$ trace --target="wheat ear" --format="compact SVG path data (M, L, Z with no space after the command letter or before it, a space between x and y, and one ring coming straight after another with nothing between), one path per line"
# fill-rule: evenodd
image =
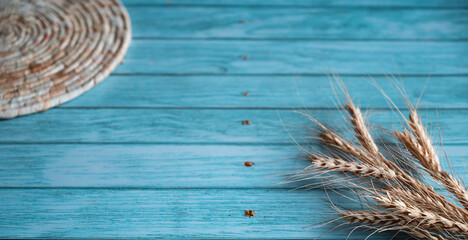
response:
M371 164L375 164L390 169L395 169L399 171L402 176L405 173L394 163L386 159L379 151L379 149L368 129L361 112L360 108L356 107L352 100L348 97L347 102L345 107L350 115L350 121L353 127L355 134L355 136L358 141L365 150L366 152L357 147L340 137L332 131L328 129L322 129L326 131L321 135L322 139L326 142L332 143L336 147L345 151L354 156ZM407 176L403 176L404 178L408 178Z
M346 101L348 102L345 107L348 111L351 117L350 121L353 126L354 130L356 133L356 137L358 141L363 147L365 149L371 154L374 155L379 155L380 153L377 146L374 141L366 125L359 107L358 109L351 100Z
M414 145L419 145L418 149L420 153L418 158L425 159L432 159L434 160L425 161L426 168L430 168L430 172L436 172L443 181L453 183L450 185L455 185L454 189L458 195L466 196L458 189L465 190L458 181L455 180L450 174L443 172L440 166L440 162L430 139L418 116L416 111L411 111L409 125L418 138L417 142L413 141ZM369 131L359 108L355 106L355 105L351 99L347 99L347 103L345 107L350 115L351 116L350 121L353 127L357 140L369 154L379 159L391 167L394 167L380 152ZM454 213L460 219L466 220L466 211L451 203L442 198L438 197L439 195L429 189L425 190L425 201L419 201L419 203L426 202L432 211L439 209L442 207L448 208L452 210L451 217L455 216ZM412 195L407 195L408 197L412 197L416 200L423 195L414 190ZM435 197L434 200L430 196ZM423 149L428 149L424 151Z
M384 167L386 167L387 166L380 161L380 160L375 158L371 156L360 148L356 146L348 141L344 139L334 132L330 130L327 131L320 134L321 139L326 143L335 148L344 151L349 154L360 160L360 161Z
M378 147L368 129L361 112L360 108L356 107L352 100L348 97L347 102L345 107L348 111L351 117L350 121L353 126L356 138L361 145L367 152L369 156L366 157L372 159L372 164L378 164L386 166L389 169L395 169L399 172L401 177L408 181L412 182L414 180L411 178L394 163L385 158L381 152L380 154ZM357 152L362 156L367 155L358 148L352 149Z
M439 175L437 176L432 176L442 182L447 188L452 189L453 194L457 196L464 206L468 199L468 195L464 187L452 176L441 169L439 159L433 147L432 142L420 120L420 119L416 111L411 111L409 124L415 135L418 137L418 141L412 141L412 146L417 147L418 153L411 152L414 154L418 154L418 159L424 159L425 160L426 169L430 168L429 171ZM399 168L394 163L387 160L379 151L369 131L359 108L355 106L352 100L348 98L347 103L345 107L350 115L351 116L350 121L352 125L358 141L369 154L380 160L391 169ZM428 193L434 193L431 195L437 195L433 190L428 188L424 185L410 177L405 173L401 173L401 178L408 182L423 188L421 189ZM447 206L448 203L445 198L438 203L444 202Z
M427 133L416 110L410 110L410 112L408 124L413 133L416 137L418 142L425 157L420 159L421 163L427 170L437 172L441 172L442 170L440 166L440 161L433 146L432 140Z
M313 163L313 167L317 169L324 169L332 171L336 171L348 174L351 174L358 177L372 177L378 179L395 180L397 176L395 171L377 166L373 166L365 163L360 163L334 158L328 157L310 156L307 160Z
M352 186L355 192L359 194L359 198L365 202L363 211L343 211L336 208L341 218L351 223L359 223L367 227L376 229L376 232L391 230L396 230L408 233L419 239L466 239L468 235L468 204L468 195L464 185L454 177L443 170L433 144L416 111L410 108L410 115L407 121L410 130L402 132L395 131L395 138L411 153L412 157L400 149L391 158L411 160L415 158L431 176L434 180L438 181L459 200L462 206L447 200L445 195L439 193L418 177L422 174L421 168L415 168L405 169L406 164L401 166L387 158L375 142L367 125L360 108L356 107L346 92L347 101L345 107L357 143L344 137L307 115L321 129L320 138L328 148L326 153L307 153L312 168L317 169L319 174L307 172L308 177L322 177L321 173L337 172L358 177ZM372 181L365 181L367 177ZM373 179L380 180L374 183Z
M373 199L378 202L380 206L382 206L391 211L398 213L398 216L407 220L417 222L420 227L427 229L446 232L457 234L468 234L468 225L457 221L440 216L433 212L427 211L422 209L418 206L414 204L409 203L408 199L403 200L399 199L397 195L394 195L387 190L387 195L373 196Z
M394 163L387 160L382 156L381 158L379 157L371 156L360 148L342 138L336 133L330 130L327 132L321 133L320 136L323 141L335 148L344 151L354 157L372 166L377 166L385 169L388 171L394 171L397 177L398 182L414 189L423 189L427 187L418 180L410 176L404 171Z
M425 129L416 110L411 110L408 124L415 137L407 131L404 132L394 131L397 138L409 152L413 155L432 177L444 185L460 202L468 210L468 193L465 187L454 177L441 168L439 159L433 146L432 142Z
M448 201L435 192L431 191L425 192L424 194L414 191L407 190L400 187L391 187L387 189L392 195L399 196L399 198L412 203L428 211L434 212L446 218L455 219L460 222L464 223L468 223L468 212L464 209L453 203Z

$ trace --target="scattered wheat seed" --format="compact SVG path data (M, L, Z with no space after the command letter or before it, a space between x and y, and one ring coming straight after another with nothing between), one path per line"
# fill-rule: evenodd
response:
M253 162L249 161L245 161L244 164L244 166L249 167L253 166L255 164Z
M246 210L245 212L245 216L250 217L254 217L255 216L255 212L252 210Z

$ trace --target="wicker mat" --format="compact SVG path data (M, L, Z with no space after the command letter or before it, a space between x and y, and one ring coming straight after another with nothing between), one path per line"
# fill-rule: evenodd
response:
M11 118L45 110L73 99L102 81L121 62L131 40L131 28L128 14L122 4L117 0L0 0L0 118Z

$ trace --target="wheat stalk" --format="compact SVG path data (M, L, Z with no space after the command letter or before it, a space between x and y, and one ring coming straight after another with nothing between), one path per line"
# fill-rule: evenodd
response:
M348 98L345 106L356 143L341 136L337 133L309 116L319 126L320 132L319 136L322 141L331 151L327 153L309 153L307 160L312 163L306 170L311 168L321 173L335 173L351 175L357 177L353 186L359 189L360 196L366 199L367 210L353 211L349 210L345 211L339 210L340 219L345 220L349 223L356 223L366 226L379 226L378 231L394 230L406 232L419 239L463 239L468 238L468 211L464 208L468 207L468 194L466 188L453 176L443 170L431 140L415 109L410 109L410 115L407 121L410 131L395 131L394 136L411 155L407 154L400 148L392 158L408 161L406 167L413 161L417 161L433 179L440 182L455 198L459 200L458 204L450 201L443 195L421 180L417 176L425 175L417 168L406 169L387 158L381 151L373 138L360 109ZM375 184L365 179L374 179L384 184ZM316 173L312 172L307 177ZM417 174L410 172L415 170ZM315 176L323 176L319 174Z

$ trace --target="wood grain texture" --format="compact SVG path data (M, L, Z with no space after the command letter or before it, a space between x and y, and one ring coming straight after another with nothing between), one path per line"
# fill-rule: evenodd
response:
M291 141L279 118L278 113L293 135L300 137L295 131L308 124L306 120L288 109L306 107L321 120L337 119L332 88L326 75L328 70L341 74L355 101L370 110L373 122L385 127L399 126L384 98L366 78L370 75L395 101L400 96L392 91L392 83L383 76L387 73L401 74L410 100L417 100L428 76L432 76L419 105L430 110L422 114L434 136L438 136L436 122L440 122L448 155L456 172L467 182L464 158L467 154L468 68L466 57L468 53L468 0L385 0L381 1L313 0L243 0L123 0L131 15L134 39L125 59L112 76L91 91L59 108L35 115L0 122L0 238L91 239L125 238L140 239L315 239L330 230L332 226L316 227L331 217L326 193L320 190L290 191L309 182L277 185L286 178L282 174L303 168L308 163L294 158L302 157L300 150ZM331 231L319 239L343 239L348 231ZM330 192L335 203L349 207L349 202ZM370 232L353 234L350 239L364 239ZM244 216L244 210L255 210L256 217ZM371 239L391 239L393 233ZM243 164L247 161L255 163L250 168ZM251 125L242 125L243 120L249 120Z
M303 138L312 136L313 132L309 128L315 127L311 121L297 112L285 110L206 109L58 109L53 109L42 114L38 114L13 121L4 121L0 126L0 142L7 143L112 143L151 143L239 144L294 144L289 134L299 142L304 143L311 141ZM468 110L432 110L421 111L421 115L436 143L440 142L439 126L445 144L468 144L466 137L468 121L466 118ZM369 121L376 128L401 129L402 124L399 115L389 110L369 110ZM335 110L303 110L316 118L333 126L342 127L343 114ZM243 120L249 120L251 125L242 125ZM409 117L408 111L402 111L403 116ZM382 135L381 131L375 135ZM345 132L340 128L340 132Z
M0 159L3 172L0 176L0 187L137 187L160 188L277 188L291 187L295 185L276 185L286 178L273 175L301 169L307 165L302 161L287 160L298 156L299 150L293 146L268 146L184 145L142 145L114 144L110 145L90 144L54 145L53 149L50 145L1 145L2 155ZM244 167L244 161L250 161L255 164L251 167Z
M381 0L377 2L372 0L359 0L355 1L339 0L330 1L328 0L297 0L293 1L285 0L271 0L267 1L249 0L237 1L239 0L199 0L194 3L192 0L123 0L124 5L129 7L136 6L164 6L187 7L195 5L198 6L238 6L261 7L301 7L299 8L308 7L402 7L423 8L427 7L431 8L450 7L456 8L468 6L467 2L463 0Z
M0 187L77 187L86 188L101 187L124 188L238 188L246 189L263 188L293 188L319 182L304 182L289 184L278 184L288 179L283 175L293 171L300 170L307 166L307 162L293 159L305 157L296 146L266 145L252 145L244 144L240 145L162 144L19 144L0 145L1 154L0 159L1 172L0 177ZM463 156L467 156L468 150L465 146L446 146L445 148L457 174L466 181L468 180ZM243 166L246 160L255 163L252 167ZM448 166L444 161L444 167Z
M327 195L321 191L255 190L193 189L160 190L144 189L139 190L95 189L70 190L66 189L0 189L0 210L0 237L19 238L102 238L187 239L314 239L330 230L334 225L318 228L318 225L331 218L331 209L326 205ZM320 239L340 239L349 233L350 229L330 231ZM335 194L329 193L336 204L350 206L349 202ZM359 231L348 239L363 239L371 232L359 233ZM243 215L245 210L255 210L255 216L250 218ZM395 233L379 235L383 239L390 239Z
M233 74L247 75L252 74L325 74L327 69L340 74L356 74L365 76L369 74L384 74L388 72L404 74L419 74L425 76L432 74L445 74L449 75L468 74L468 68L465 63L465 59L468 52L468 42L411 42L325 41L274 41L268 40L262 41L190 40L134 40L124 60L124 64L120 65L114 72L120 74L172 74L176 75L197 74L216 74L220 75Z
M110 77L96 88L94 88L83 96L61 106L68 107L168 107L185 108L189 107L204 108L302 108L306 107L317 108L335 108L333 87L326 76L183 76L114 76ZM468 76L458 77L435 77L424 76L420 77L403 77L403 84L410 100L416 103L424 89L424 92L419 104L420 108L468 108ZM372 83L371 78L367 76L359 77L343 76L343 80L354 100L363 107L380 108L388 108L389 106L385 98ZM400 100L401 94L395 91L395 82L386 77L374 77L373 79L392 99L400 107L405 107L405 103ZM247 92L248 96L242 94Z
M435 9L430 11L426 9L396 8L274 8L230 7L207 7L202 5L197 7L170 7L150 6L130 7L129 12L132 18L134 38L166 38L215 39L219 38L226 39L316 39L379 40L456 40L468 38L468 9Z

